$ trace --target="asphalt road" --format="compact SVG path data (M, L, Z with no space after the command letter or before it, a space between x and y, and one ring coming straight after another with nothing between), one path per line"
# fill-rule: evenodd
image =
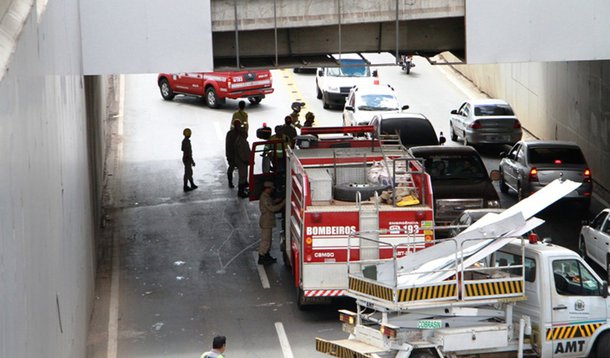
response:
M213 335L227 335L227 357L316 357L314 341L316 336L333 339L346 337L338 322L337 309L351 306L350 300L341 300L331 305L315 307L307 311L299 311L295 303L295 288L289 271L279 262L261 271L255 260L255 252L259 238L258 205L236 197L236 189L229 189L225 179L224 137L238 102L229 100L222 109L208 109L200 99L179 96L172 102L162 100L156 85L156 75L131 75L125 77L123 111L116 128L114 152L119 163L118 170L108 183L113 200L106 205L108 214L105 237L115 242L114 251L108 251L101 263L97 285L97 292L89 343L89 357L197 357L210 346ZM396 90L402 103L411 105L410 110L425 113L437 130L447 135L450 110L458 107L465 98L481 95L464 80L454 76L447 77L447 68L431 66L421 58L416 58L416 66L408 76L397 67L379 67L381 82L391 84ZM315 74L294 74L290 71L273 71L275 92L256 106L247 105L250 121L250 141L255 140L254 131L264 122L271 126L282 124L284 116L290 112L290 102L298 99L307 103L306 109L315 112L317 125L341 125L341 110L325 110L315 96ZM576 249L581 219L591 214L579 212L578 206L560 205L546 211L540 216L548 222L539 232L542 237L551 237L555 243ZM180 144L184 127L192 128L192 145L196 164L194 177L199 189L185 194L182 190L182 170ZM498 168L500 148L482 148L487 170ZM514 195L499 194L505 208L515 202ZM271 254L280 257L278 242L274 241ZM597 212L602 207L595 201L590 212Z

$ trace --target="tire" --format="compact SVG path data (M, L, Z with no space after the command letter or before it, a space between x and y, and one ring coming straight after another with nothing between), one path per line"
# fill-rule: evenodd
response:
M347 183L335 185L334 190L334 194L333 196L335 200L354 202L356 202L357 192L360 192L362 202L368 200L373 196L374 196L375 192L379 193L387 188L387 185L375 184L364 184Z
M453 142L457 142L458 138L457 134L456 134L452 125L450 121L450 135L451 139Z
M509 189L509 188L504 179L504 176L502 170L500 170L500 182L499 187L500 185L500 191L505 194L508 193Z
M330 107L331 106L327 103L326 98L326 96L323 95L322 98L323 104L323 108L325 109L329 109Z
M214 88L212 87L208 87L205 92L205 101L207 105L211 108L218 108L220 105L220 101L216 92Z
M256 96L258 97L248 97L249 102L254 105L259 105L262 100L264 98Z
M316 83L316 89L317 95L317 99L322 99L323 97L322 91L320 89L317 82Z
M587 258L587 253L586 244L583 236L580 237L579 246L579 253L582 258L586 260Z
M410 74L410 68L411 68L410 64L407 64L406 67L406 74Z
M164 78L162 78L159 83L159 86L161 94L164 100L171 101L175 96L175 95L172 90L168 80Z
M518 183L517 186L517 197L518 201L523 201L521 200L525 199L525 194L522 188L520 183Z
M605 357L610 357L610 333L605 333L597 340L596 345L596 357L600 358Z

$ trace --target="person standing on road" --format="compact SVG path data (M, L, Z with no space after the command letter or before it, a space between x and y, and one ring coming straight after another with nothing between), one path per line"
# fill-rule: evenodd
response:
M224 336L217 336L213 338L212 350L207 352L203 353L200 358L224 358L223 354L226 348L226 337Z
M192 167L194 167L195 163L192 157L192 149L190 139L192 133L189 128L185 128L183 131L184 138L182 142L181 149L183 153L182 161L184 165L183 188L185 192L193 190L198 188L193 181L193 171ZM188 183L190 182L191 186L189 188Z
M238 191L237 195L241 198L247 198L249 195L247 190L248 186L248 168L250 157L250 148L247 139L248 134L244 127L241 127L238 132L239 134L236 140L234 145L235 151L235 163L237 167L238 171L239 180L238 185Z
M239 120L242 126L245 128L246 132L247 132L249 128L248 121L248 115L246 111L245 113L245 108L246 102L242 100L238 104L238 111L234 112L232 116L232 121L231 125L233 126L235 120Z
M228 163L227 176L228 180L228 184L230 188L234 188L233 179L233 171L237 168L236 161L235 144L240 134L239 133L242 129L240 120L235 119L237 120L233 120L233 124L232 128L228 131L226 135L225 146L225 150L226 158Z
M259 199L260 219L259 223L261 230L261 240L258 251L259 255L258 264L266 265L269 264L274 263L278 260L269 254L272 240L272 231L276 223L275 213L279 211L284 207L285 199L283 199L277 203L274 204L272 194L275 188L273 182L268 181L264 183L263 191Z

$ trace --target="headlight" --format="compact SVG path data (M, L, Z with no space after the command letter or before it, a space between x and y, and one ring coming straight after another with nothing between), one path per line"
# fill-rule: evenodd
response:
M490 200L488 201L487 202L487 207L490 208L500 208L500 202L497 200Z
M339 92L339 87L337 86L328 86L328 89L327 87L328 92Z

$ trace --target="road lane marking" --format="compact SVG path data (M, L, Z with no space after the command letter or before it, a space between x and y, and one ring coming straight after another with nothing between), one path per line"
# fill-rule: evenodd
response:
M264 289L268 289L270 288L270 284L263 265L259 265L258 262L258 254L257 250L252 252L254 258L257 269L262 285Z
M276 321L275 326L278 336L282 350L284 358L294 358L287 336L285 332L283 324L281 322L277 322Z
M290 98L291 98L291 102L301 102L305 103L301 110L302 115L299 119L303 118L302 121L304 121L304 114L307 113L308 109L307 103L305 102L304 98L299 89L294 79L291 69L282 69L281 71L282 75L280 77L288 90Z
M119 289L119 255L118 240L116 239L116 235L113 235L112 269L110 300L109 308L108 333L107 358L116 358L118 345L117 339L118 335L118 315L119 299L118 295Z

